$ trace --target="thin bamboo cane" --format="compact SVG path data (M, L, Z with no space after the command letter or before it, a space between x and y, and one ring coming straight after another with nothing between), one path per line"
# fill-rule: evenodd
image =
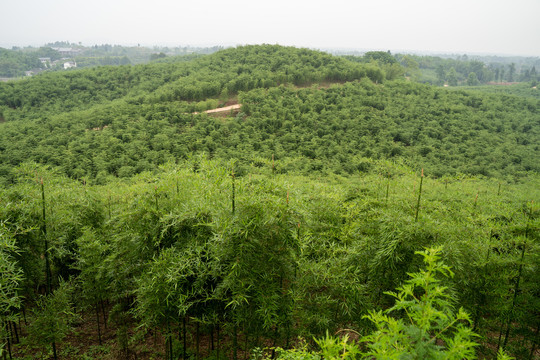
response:
M422 168L420 182L419 187L419 191L417 203L415 215L415 222L419 221L418 220L419 211L421 199L422 189L423 180L424 176L424 172Z

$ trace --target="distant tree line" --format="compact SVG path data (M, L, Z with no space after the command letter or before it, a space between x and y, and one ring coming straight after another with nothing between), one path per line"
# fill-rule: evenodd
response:
M450 86L465 85L472 86L494 82L532 82L534 86L540 79L537 68L540 64L538 59L520 58L508 58L515 62L507 62L507 58L485 57L484 61L474 58L470 59L467 55L452 57L454 58L444 57L397 54L393 55L388 51L370 51L361 56L343 55L349 60L361 62L376 62L387 69L395 64L403 65L405 75L410 79L441 86L445 84Z
M11 50L0 48L0 77L17 77L24 76L26 71L37 69L46 69L48 65L41 62L38 58L49 58L53 61L60 59L60 54L56 51L47 47L41 47L43 48L29 50L27 49L23 49Z

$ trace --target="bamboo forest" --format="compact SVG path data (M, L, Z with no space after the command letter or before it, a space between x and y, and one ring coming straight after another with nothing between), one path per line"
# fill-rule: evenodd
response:
M87 58L88 67L64 70L55 69L22 79L0 83L0 358L5 359L168 359L220 360L427 359L540 359L540 94L536 87L539 79L534 66L514 68L512 84L492 85L503 77L502 67L489 67L481 61L369 52L362 56L340 56L309 49L271 45L251 45L187 54L155 56L141 63L126 60L108 65Z

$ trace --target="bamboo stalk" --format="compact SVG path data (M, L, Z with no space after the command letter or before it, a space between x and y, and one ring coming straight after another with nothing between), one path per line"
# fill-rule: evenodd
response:
M98 305L96 302L95 307L96 317L97 323L98 335L98 339L99 345L102 345L101 333L100 320Z
M52 343L53 356L54 360L58 360L57 353L56 344L57 343L53 342Z
M19 342L19 337L17 329L16 322L12 321L11 324L13 332L13 333L15 336L15 343L18 344Z
M478 197L479 197L479 193L478 191L475 197L473 208L473 211L476 210Z
M233 329L233 360L238 360L238 336L237 325L235 321Z
M109 219L111 219L111 198L110 191L109 189L108 196L108 211Z
M183 318L183 359L186 360L187 360L187 351L186 347L187 347L186 341L187 333L186 315L184 315Z
M538 323L535 335L532 341L531 351L530 352L529 356L529 360L532 360L535 352L536 350L536 346L540 337L539 338L540 330L540 322L538 322Z
M231 173L232 181L232 199L231 197L232 205L232 212L234 215L235 211L235 179L234 170L233 168Z
M525 238L523 242L521 255L517 278L516 283L514 289L514 294L510 312L505 335L505 339L503 343L503 348L506 348L508 341L511 329L511 324L513 320L513 313L516 303L519 289L520 281L522 276L523 270L523 263L524 257L526 250L527 240L529 232L530 219L532 218L533 206L533 201L531 201L531 206L529 214L525 231Z
M216 332L217 340L217 344L216 358L219 360L220 358L220 325L218 321L217 326Z
M9 322L6 320L3 325L4 325L7 331L7 339L6 337L8 350L10 360L12 359L12 353L11 346L12 342L11 333L9 327Z
M388 179L386 188L385 203L388 203L389 194L390 180L390 176L388 173Z
M250 356L248 346L249 335L248 337L249 332L246 330L246 326L244 321L244 329L243 329L245 337L244 341L244 345L245 355L246 356L245 360L248 360Z
M480 315L482 310L481 302L484 300L485 296L484 287L486 284L486 278L487 266L490 255L491 244L491 240L493 237L493 230L490 230L490 232L488 242L488 246L485 263L483 269L481 287L481 300L477 302L476 307L475 313L475 317L473 321L473 331L476 331L478 323L480 319Z
M197 320L196 325L196 359L199 360L200 358L200 324Z
M28 327L28 323L26 315L26 305L25 307L24 302L22 308L24 322L26 327L27 325Z
M419 187L419 191L417 203L415 215L415 222L419 221L418 220L419 211L421 199L422 189L423 180L424 176L424 172L422 168L421 173L421 175Z
M105 311L104 305L104 301L100 298L100 303L103 317L104 327L106 330L107 328L107 317Z
M42 234L44 238L44 243L45 251L44 255L46 264L46 274L47 294L51 294L51 277L52 277L49 258L49 246L47 237L46 214L46 204L45 197L44 182L42 177L41 179L41 183L42 205Z
M172 360L173 358L172 336L169 319L167 317L166 324L166 332L167 330L166 338L165 351L166 351L165 355L166 359Z
M297 248L297 253L298 255L298 250L300 246L301 232L301 226L300 222L298 222L297 227L297 241L298 245ZM298 266L297 265L297 261L295 261L294 266L294 278L296 281L297 277L297 270Z

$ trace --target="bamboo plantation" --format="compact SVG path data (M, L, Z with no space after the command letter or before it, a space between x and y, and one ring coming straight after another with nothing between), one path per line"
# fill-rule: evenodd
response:
M469 176L435 177L397 162L369 160L371 171L347 177L332 175L323 177L284 174L274 171L279 161L241 171L234 162L224 164L199 156L182 163L162 165L157 173L142 173L130 179L92 186L31 162L13 169L13 183L0 189L1 342L0 353L3 359L21 358L90 359L260 359L274 356L286 359L435 358L453 359L474 358L537 358L540 321L539 176L531 175L514 184ZM83 343L75 341L80 333L86 334Z

